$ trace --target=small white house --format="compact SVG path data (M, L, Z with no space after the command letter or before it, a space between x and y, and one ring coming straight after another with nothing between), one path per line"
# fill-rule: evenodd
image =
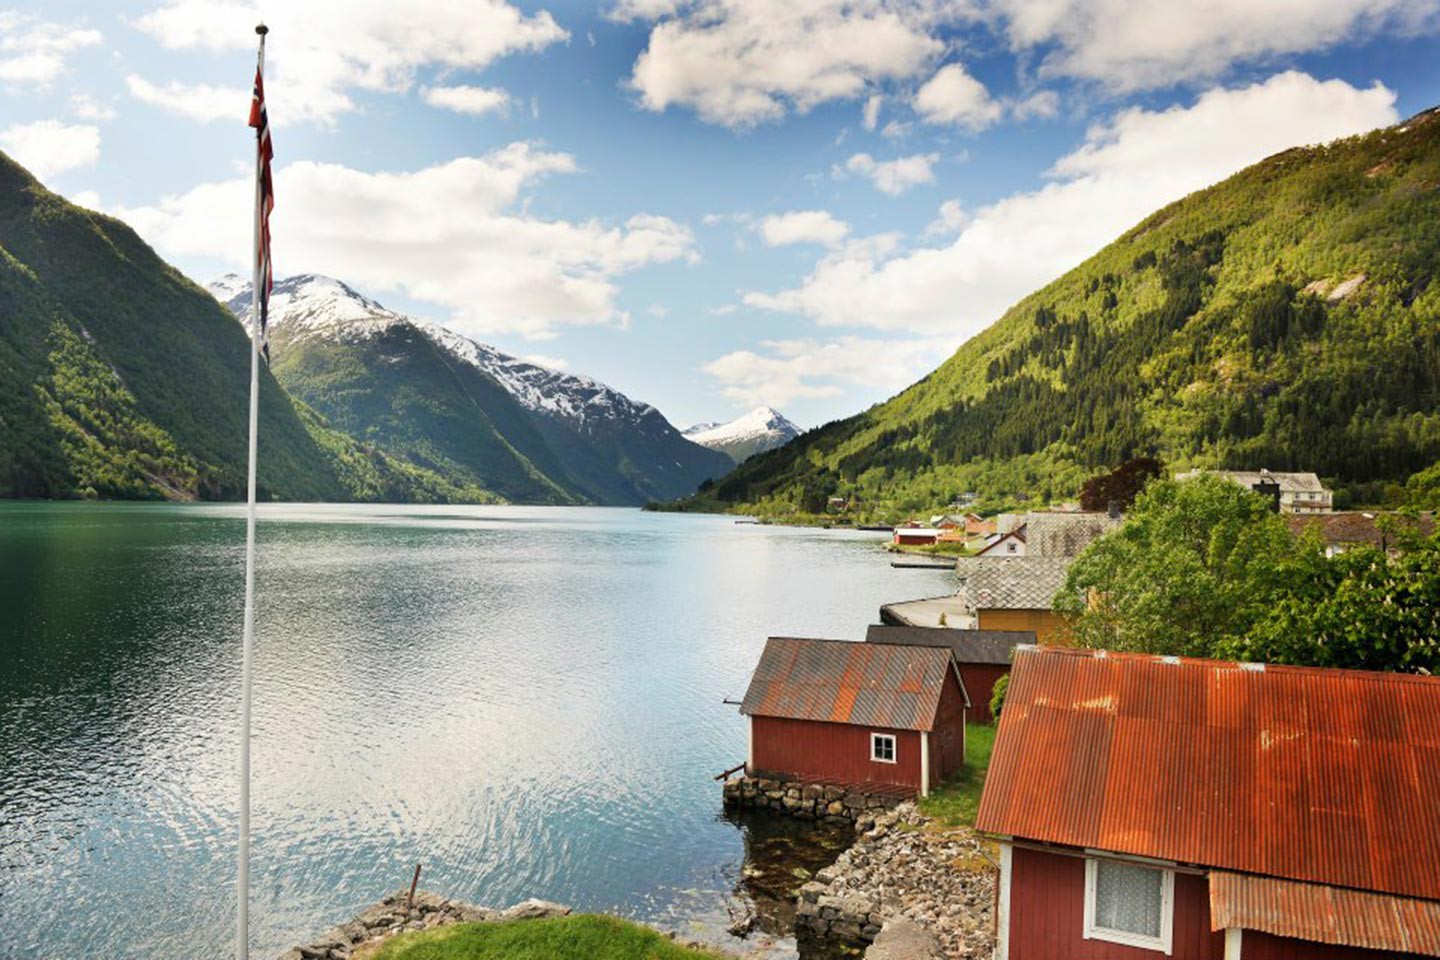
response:
M1197 470L1177 475L1175 479L1183 481L1207 472L1229 479L1242 486L1260 492L1266 484L1278 484L1281 513L1298 514L1330 513L1333 508L1333 495L1313 472L1273 472L1263 468L1257 471L1211 471Z

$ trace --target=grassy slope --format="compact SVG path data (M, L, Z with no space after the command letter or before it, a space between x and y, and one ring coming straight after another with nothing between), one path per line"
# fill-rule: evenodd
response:
M683 947L649 928L612 917L593 915L575 915L558 918L489 923L457 924L423 932L401 935L387 941L369 960L694 960L721 956Z
M1135 454L1158 454L1173 465L1311 468L1360 492L1403 479L1440 457L1440 288L1432 283L1440 261L1440 119L1433 111L1400 126L1324 146L1286 151L1155 213L1079 267L1027 297L919 384L859 415L812 431L783 448L753 459L691 503L693 507L785 512L830 493L856 493L869 508L919 509L971 488L994 500L1017 491L1068 498L1085 476ZM1362 273L1368 278L1355 294L1334 304L1304 291L1313 281L1338 282Z

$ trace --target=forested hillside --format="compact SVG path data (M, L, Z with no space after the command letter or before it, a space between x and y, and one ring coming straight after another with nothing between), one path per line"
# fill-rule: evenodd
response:
M164 262L123 222L77 207L48 191L18 165L0 153L0 496L198 499L243 499L247 448L249 344L242 330L212 297ZM487 491L461 486L362 446L331 428L314 412L295 408L267 370L262 371L259 476L262 497L301 500L486 498Z
M1344 496L1373 501L1440 457L1440 257L1440 112L1433 110L1397 126L1326 145L1285 151L1157 212L1075 269L1021 301L920 383L862 414L818 428L775 451L753 458L685 505L690 507L779 511L813 508L831 494L854 494L871 507L910 509L944 502L959 491L974 490L993 500L1020 494L1071 499L1085 476L1137 455L1159 456L1172 466L1313 470L1337 483Z

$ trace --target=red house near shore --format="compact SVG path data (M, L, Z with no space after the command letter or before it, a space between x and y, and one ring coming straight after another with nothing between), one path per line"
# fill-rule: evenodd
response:
M976 825L1001 841L997 958L1003 960L1142 960L1160 955L1193 960L1374 960L1440 956L1440 678L1340 670L1270 666L1066 649L1018 648Z
M750 718L750 745L746 768L748 775L840 784L863 791L922 795L962 767L965 755L965 712L970 702L949 648L859 643L824 639L769 638L742 702L741 713Z

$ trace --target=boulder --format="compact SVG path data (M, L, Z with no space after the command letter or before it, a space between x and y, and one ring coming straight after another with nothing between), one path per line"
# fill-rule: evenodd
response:
M938 937L929 929L911 921L897 920L886 924L881 930L865 953L865 960L943 960L945 955Z
M503 921L526 919L535 919L564 916L571 913L571 908L561 904L532 898L513 905L500 913L499 919Z

